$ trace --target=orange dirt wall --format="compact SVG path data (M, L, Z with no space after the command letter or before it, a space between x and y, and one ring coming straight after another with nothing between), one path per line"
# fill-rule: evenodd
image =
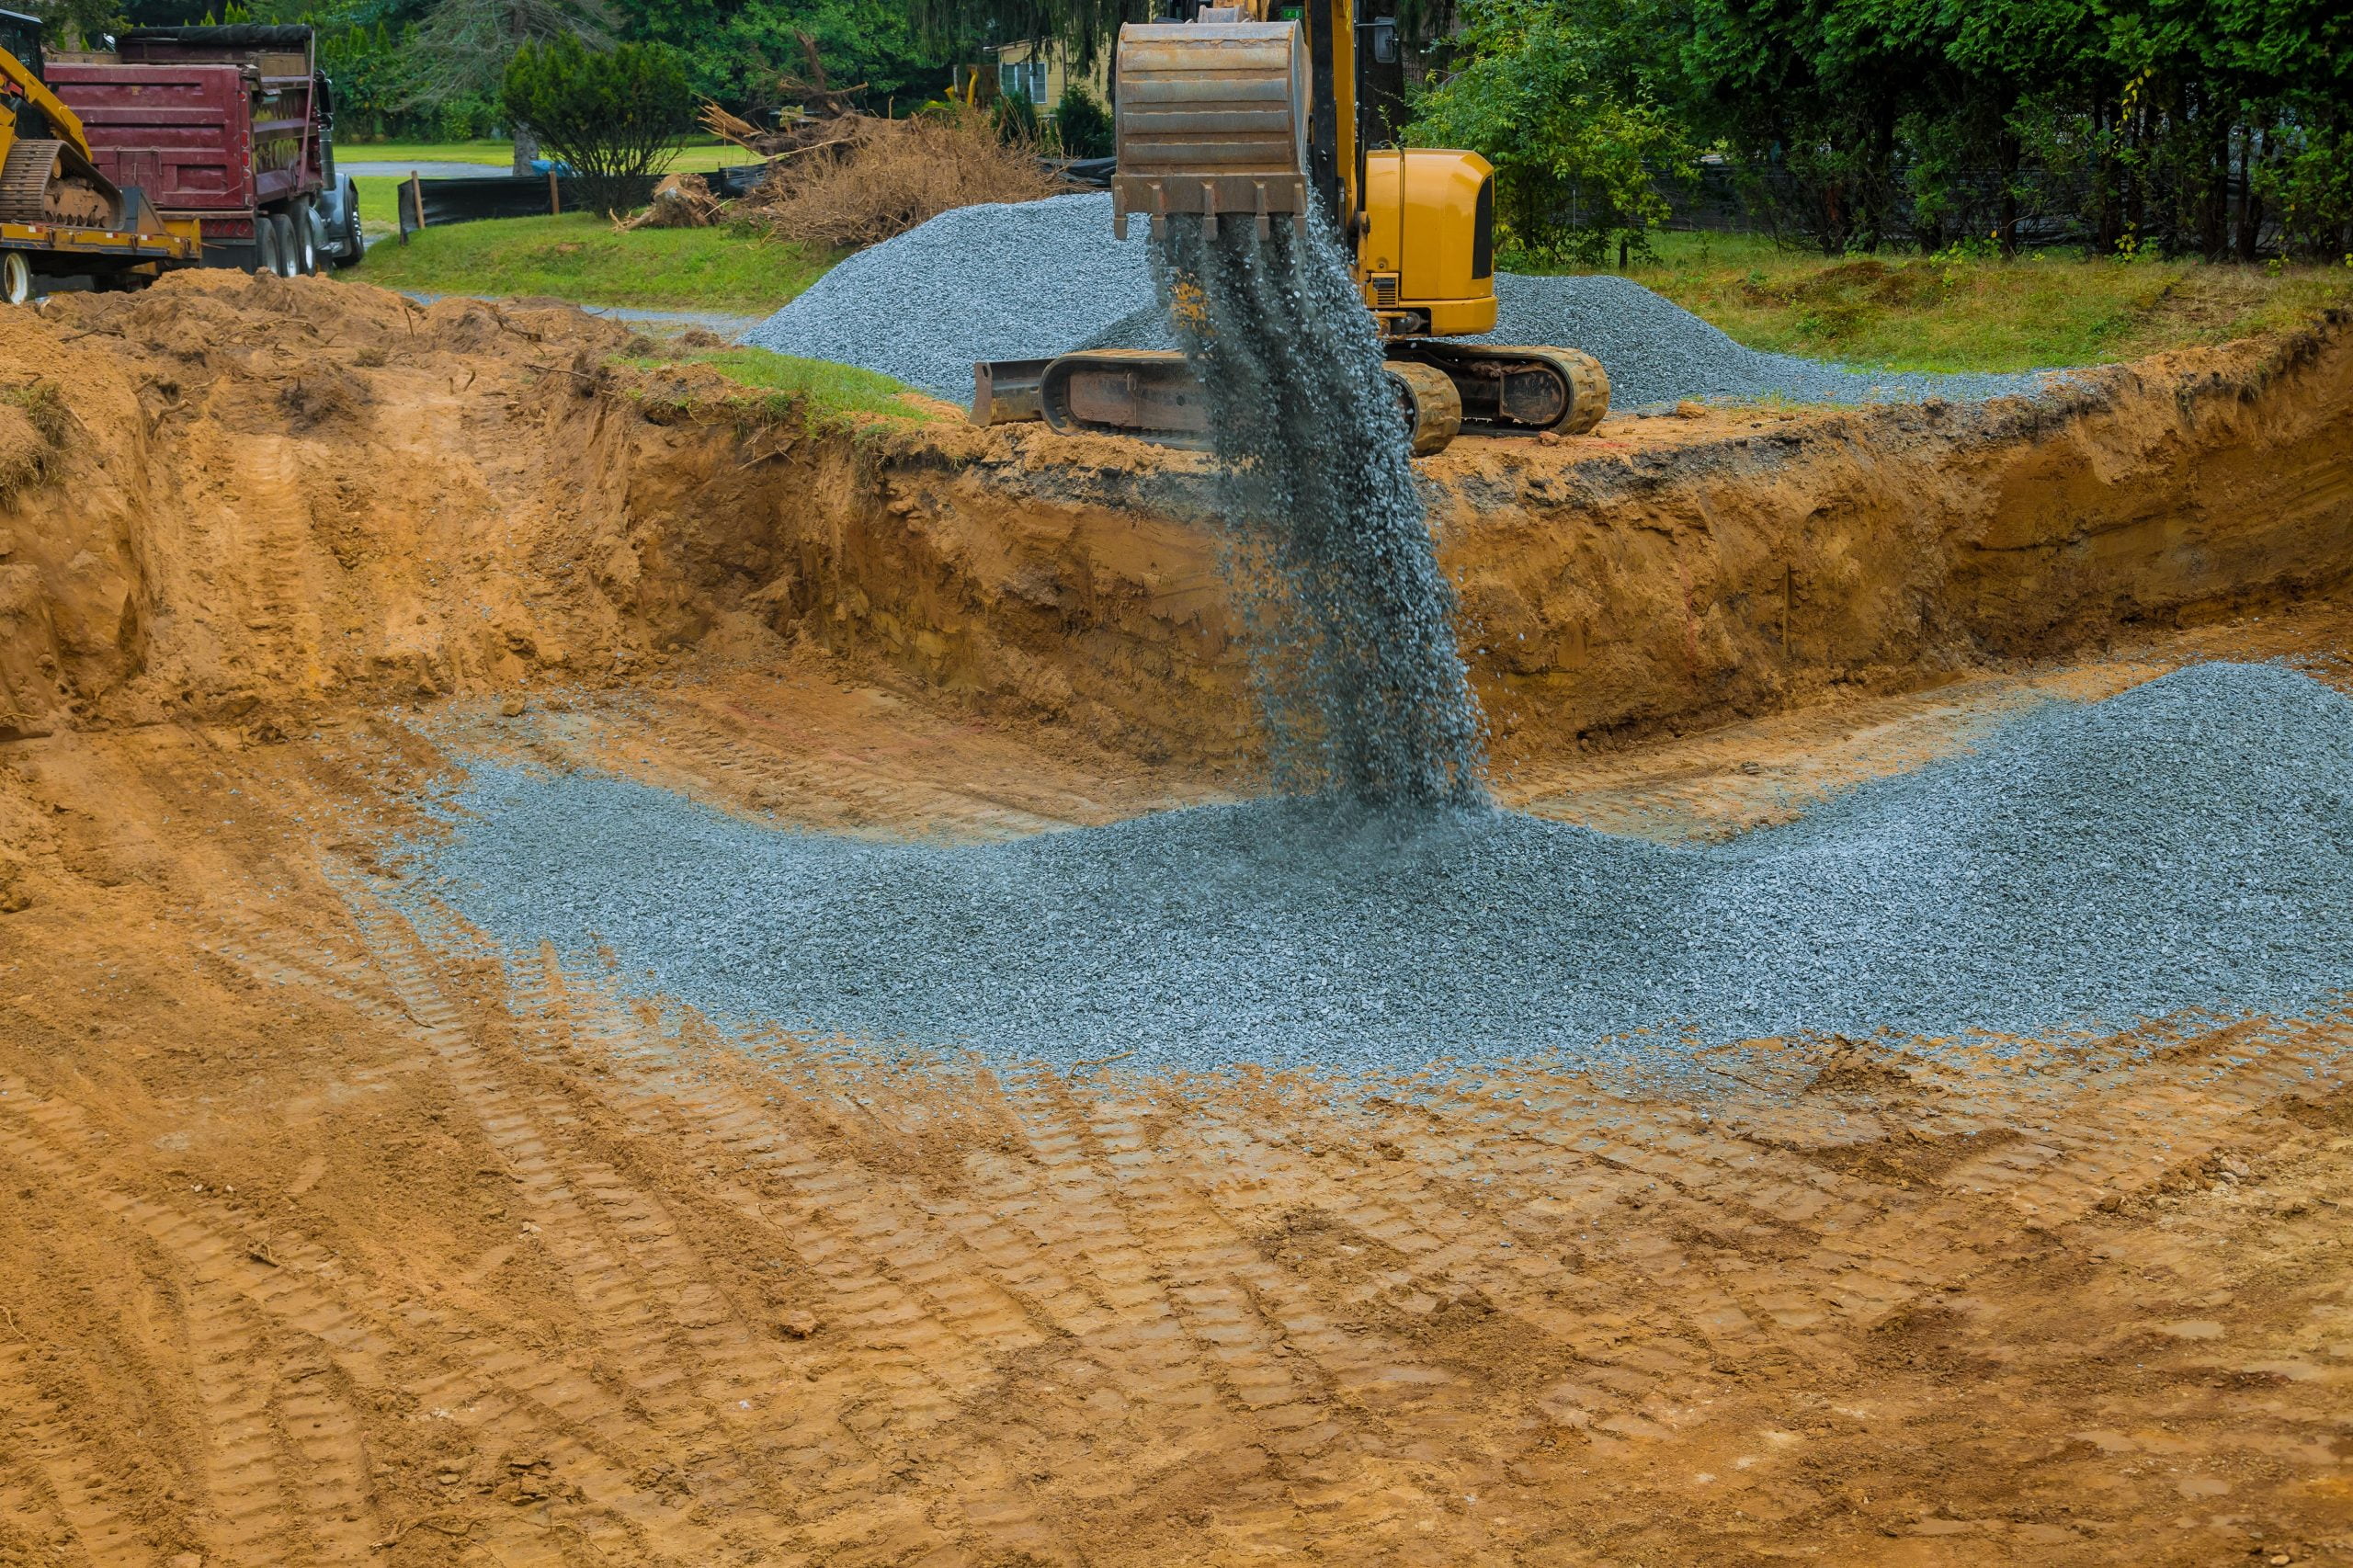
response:
M1257 734L1216 567L1214 495L1199 457L1025 427L975 430L952 418L815 432L745 408L707 369L614 369L626 330L577 314L444 301L426 310L361 284L184 273L139 296L84 296L0 316L0 393L56 388L65 422L0 401L0 733L544 682L637 678L682 650L761 660L801 636L992 713L1066 726L1146 756L1247 766ZM1462 591L1466 646L1503 757L1787 708L1840 686L1919 687L1958 669L2330 588L2353 568L2353 320L2109 371L2042 404L1745 413L1607 423L1594 437L1554 443L1466 441L1422 465L1443 559Z
M1915 687L1984 662L2052 652L2328 588L2353 572L2353 324L2336 320L2294 337L2163 358L2100 374L2047 402L1620 421L1560 445L1468 440L1423 465L1443 560L1461 591L1467 653L1503 754L1717 722L1805 701L1835 687ZM766 483L789 567L753 593L770 620L982 701L1009 703L1116 738L1213 758L1247 754L1255 733L1217 580L1211 494L1199 460L1117 442L949 428L787 464ZM625 454L607 464L642 474L644 463Z

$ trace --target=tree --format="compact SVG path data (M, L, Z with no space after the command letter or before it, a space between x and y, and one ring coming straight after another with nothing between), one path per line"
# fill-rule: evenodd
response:
M1648 235L1670 211L1655 180L1688 167L1692 152L1676 117L1654 100L1617 49L1620 41L1552 0L1472 0L1461 42L1469 62L1418 100L1406 137L1417 145L1462 147L1483 154L1495 167L1497 219L1504 244L1534 256L1600 265L1614 247L1620 262L1649 250Z
M568 33L545 43L526 43L506 68L502 102L513 121L532 131L545 146L574 167L591 207L612 212L628 203L630 181L667 165L678 136L690 123L692 98L685 70L676 51L662 44L623 44L607 51L592 51Z
M122 23L122 0L38 0L30 8L41 17L49 48L99 48L104 38L119 29Z
M622 34L635 40L668 42L684 57L693 90L752 116L792 99L781 85L788 76L810 77L801 38L813 40L830 83L858 89L858 99L879 114L895 99L903 107L938 89L946 78L949 55L919 39L900 0L617 0L623 17Z
M501 97L510 63L524 48L562 40L600 48L608 44L616 17L606 0L437 0L417 31L412 56L418 65L409 105L437 105L447 99L470 96L496 102ZM529 129L518 122L512 125L514 172L526 175L540 148Z
M1108 157L1115 151L1115 128L1111 116L1083 81L1073 80L1065 88L1057 104L1054 116L1055 131L1065 155L1076 158Z

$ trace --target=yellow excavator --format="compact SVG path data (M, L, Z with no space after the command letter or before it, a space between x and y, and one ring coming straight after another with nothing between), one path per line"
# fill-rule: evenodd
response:
M195 222L166 223L140 192L119 190L97 169L81 120L46 85L41 75L40 18L0 10L0 301L21 304L33 298L35 275L85 275L97 287L140 287L166 267L195 264L200 255L200 235Z
M1349 251L1354 277L1381 336L1389 370L1416 456L1441 449L1457 434L1584 434L1608 411L1608 380L1598 361L1577 349L1472 344L1457 340L1495 328L1493 166L1474 152L1370 147L1366 67L1376 58L1394 60L1393 21L1362 15L1364 0L1309 0L1269 18L1267 0L1226 6L1199 6L1187 19L1122 26L1117 52L1114 231L1125 239L1131 217L1146 217L1156 234L1170 217L1196 217L1211 234L1224 222L1304 224L1320 208ZM1041 418L1056 430L1128 434L1178 446L1207 446L1207 405L1181 353L1157 350L1078 350L1049 359L977 363L972 418L983 424Z

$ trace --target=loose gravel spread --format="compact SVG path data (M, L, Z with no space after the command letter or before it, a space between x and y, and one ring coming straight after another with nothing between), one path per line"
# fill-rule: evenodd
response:
M1092 194L956 210L843 262L741 341L785 353L849 363L892 375L952 401L969 401L976 359L1044 358L1080 347L1178 347L1165 313L1154 299L1140 220L1124 244L1112 237L1109 196ZM1997 374L1863 371L1745 348L1706 322L1631 280L1618 277L1531 277L1497 275L1498 329L1481 341L1578 347L1598 357L1612 379L1613 406L1627 413L1686 400L1751 401L1773 397L1821 404L1944 398L1968 402L2038 392L2050 381L2045 371Z
M1551 1052L1587 1061L1674 1051L1685 1028L1708 1042L1810 1030L1948 1037L1972 1028L2020 1034L2115 1026L2188 1008L2297 1013L2328 1003L2353 972L2353 702L2302 675L2273 665L2207 665L2174 674L2095 706L2052 705L2007 724L1976 751L1854 789L1798 823L1710 846L1666 846L1489 810L1441 810L1404 817L1302 801L1196 809L979 847L880 844L778 831L609 778L480 767L456 805L453 836L415 846L420 884L517 949L608 941L631 971L704 1009L858 1037L1068 1062L1131 1051L1141 1069L1204 1068L1244 1062L1368 1070ZM1650 1025L1665 1034L1601 1042Z

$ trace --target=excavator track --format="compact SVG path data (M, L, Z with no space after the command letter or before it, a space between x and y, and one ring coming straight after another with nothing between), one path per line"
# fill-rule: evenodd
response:
M1183 354L1163 350L1105 349L1070 353L1047 361L1006 361L977 363L973 420L983 425L1040 417L1059 433L1120 434L1194 450L1211 446L1209 400ZM1461 400L1448 375L1425 364L1392 361L1387 368L1414 456L1430 455L1451 442L1462 422Z
M1461 396L1461 429L1465 433L1483 435L1587 434L1608 412L1610 388L1607 372L1597 360L1583 351L1549 347L1472 344L1445 339L1391 340L1385 350L1392 362L1425 366L1445 374Z
M116 221L115 203L100 175L66 142L56 140L19 140L10 147L5 164L0 165L0 221L25 223L42 223L110 227Z

